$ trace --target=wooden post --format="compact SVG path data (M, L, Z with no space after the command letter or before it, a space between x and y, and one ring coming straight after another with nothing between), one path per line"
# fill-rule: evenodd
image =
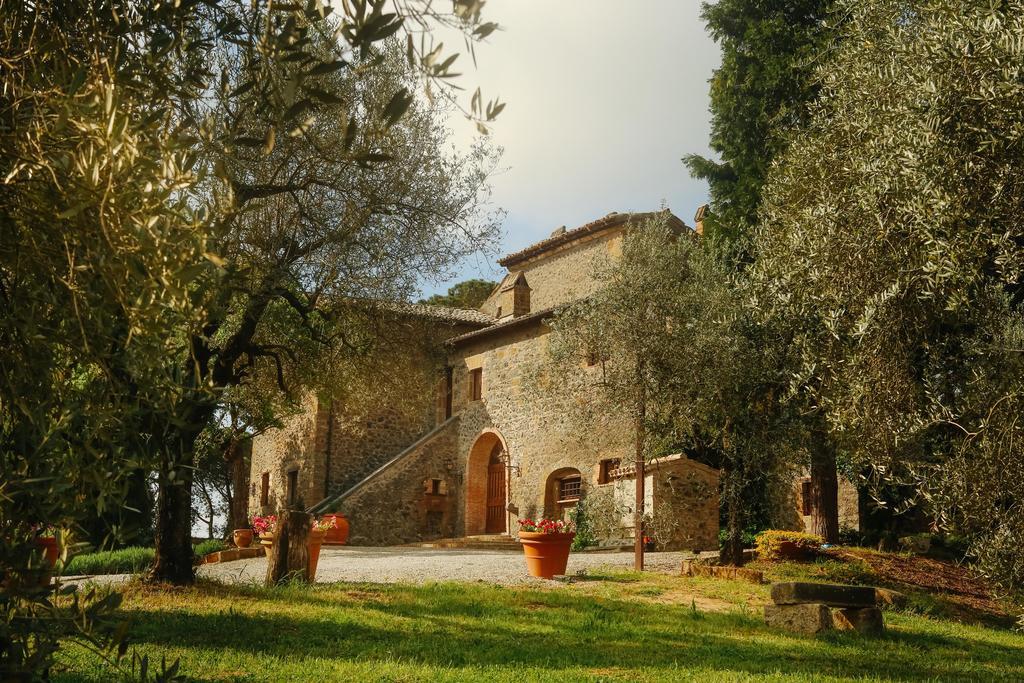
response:
M306 582L310 581L308 570L309 559L308 554L308 539L312 520L311 515L301 510L286 509L279 514L275 540L269 557L265 584L270 587L287 581L296 579Z
M634 563L634 570L639 571L644 571L644 525L645 483L646 395L644 383L644 364L642 358L638 358L636 368L637 389L638 393L635 408L635 468Z

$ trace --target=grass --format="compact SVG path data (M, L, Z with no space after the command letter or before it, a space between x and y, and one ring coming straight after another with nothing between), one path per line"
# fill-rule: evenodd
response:
M156 551L151 547L129 547L117 550L94 552L73 556L63 572L68 575L83 575L137 573L145 570L153 564Z
M547 588L447 583L421 585L341 584L268 588L204 583L188 589L163 589L134 584L127 588L124 609L133 622L133 647L153 660L180 658L184 674L201 681L748 681L847 681L913 680L970 681L1024 680L1024 636L1009 630L954 622L916 614L886 613L888 634L874 639L840 631L813 639L765 627L759 608L768 601L767 587L734 581L624 572L593 573L573 583ZM55 681L107 681L112 675L87 651L70 647L61 652Z
M67 575L135 574L146 570L153 565L155 550L151 547L129 547L117 550L93 552L73 556L63 572ZM216 552L228 546L221 540L208 540L194 545L195 557L200 558L209 553Z

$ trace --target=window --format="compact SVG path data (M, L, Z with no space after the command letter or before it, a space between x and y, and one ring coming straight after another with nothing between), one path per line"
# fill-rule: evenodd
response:
M431 489L430 491L432 495L441 495L441 479L436 478L431 480Z
M474 401L482 399L482 368L477 368L470 371L470 400Z
M558 502L562 502L579 500L581 496L582 480L580 475L572 475L559 480L559 489Z
M605 363L608 359L608 355L602 351L594 350L588 350L586 354L586 364L588 367L592 367L600 363Z
M501 318L502 316L502 306L498 306L496 310L496 318Z
M293 505L296 503L297 495L298 469L287 472L287 500L289 505Z
M811 481L803 481L801 484L801 492L802 514L804 516L810 516L812 513L811 497L812 499L811 488Z
M599 471L598 484L604 484L611 483L611 481L618 477L619 473L617 471L620 466L620 459L616 458L612 459L605 459L600 462L600 467Z
M270 472L263 472L261 476L260 504L265 506L269 504Z

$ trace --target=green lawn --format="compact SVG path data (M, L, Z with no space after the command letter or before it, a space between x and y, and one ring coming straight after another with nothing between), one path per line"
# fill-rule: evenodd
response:
M345 584L270 589L203 584L188 590L129 587L124 609L135 621L134 646L153 660L181 658L183 672L198 680L293 681L537 681L620 680L625 681L1024 680L1024 636L1006 629L961 624L913 614L887 613L888 634L874 639L847 632L812 638L783 633L764 626L759 608L767 599L767 587L729 581L609 572L555 588L510 588L480 584L387 585ZM54 679L61 681L108 681L111 675L85 650L67 649Z

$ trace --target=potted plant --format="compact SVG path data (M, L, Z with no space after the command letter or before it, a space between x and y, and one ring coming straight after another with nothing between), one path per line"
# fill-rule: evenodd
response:
M273 544L273 535L276 524L276 515L268 515L266 516L254 516L252 520L252 527L254 531L260 539L260 543L264 548L266 554L269 558L270 553L270 549Z
M59 556L59 551L56 533L54 527L47 525L37 530L36 534L35 543L43 550L45 562L50 570L55 567Z
M554 576L565 574L570 549L575 533L571 524L561 520L542 519L535 521L531 519L519 519L519 540L522 544L529 574L536 577L550 579Z
M328 530L324 538L324 543L331 545L342 545L346 544L348 539L350 526L348 521L344 514L340 513L330 513L323 515L322 519L326 520L330 519L334 519L334 527Z
M239 548L247 548L253 543L253 537L252 518L250 518L250 526L245 528L241 528L233 530L232 536L235 546Z
M308 539L309 563L309 578L311 581L315 578L321 546L327 533L336 527L336 520L333 516L329 518L313 519L310 532Z

